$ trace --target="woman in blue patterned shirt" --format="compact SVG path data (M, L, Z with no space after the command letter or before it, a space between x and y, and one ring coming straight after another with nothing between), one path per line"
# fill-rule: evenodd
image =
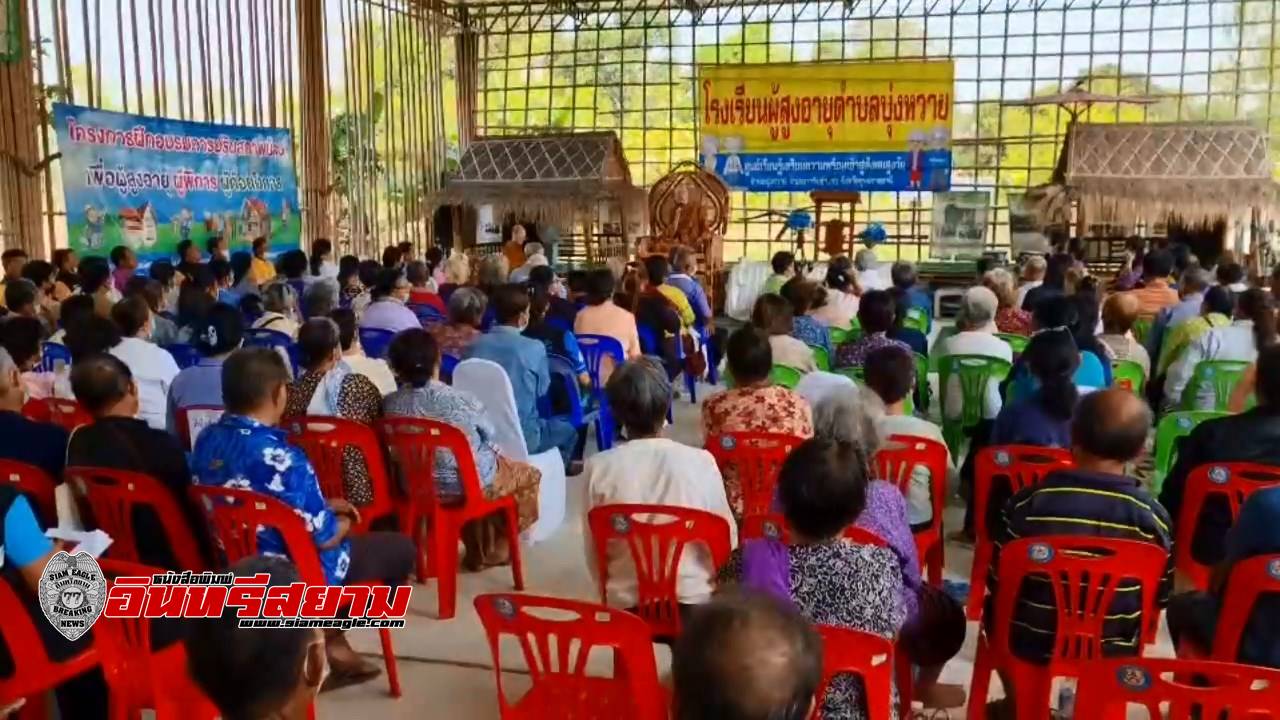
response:
M191 467L198 484L252 490L284 502L300 517L311 534L328 584L337 585L374 581L402 585L412 569L415 549L409 538L394 532L370 532L355 536L348 534L359 513L346 499L323 497L316 475L305 453L289 442L285 431L276 427L285 412L290 374L280 354L269 348L243 348L232 353L222 366L222 393L226 414L200 434L191 456ZM326 647L333 672L332 685L337 686L367 681L378 675L379 669L354 653L339 630L326 635ZM258 551L264 554L283 554L286 548L276 530L261 530L258 537Z
M781 289L780 295L792 305L794 317L791 335L812 347L823 349L829 359L833 352L827 326L809 314L813 310L820 305L826 291L817 284L802 277L797 276L786 282Z
M393 370L401 384L401 389L384 399L384 416L430 419L454 425L463 431L472 449L480 482L487 497L515 496L519 527L522 531L531 527L538 517L538 492L541 473L531 465L506 458L498 452L493 442L495 431L480 402L474 395L456 389L439 381L439 349L433 336L425 330L408 330L398 334L389 346L388 357ZM471 571L510 562L503 516L495 515L467 523L463 532L465 552L461 567ZM439 495L456 497L462 493L456 459L446 450L436 456L435 478Z

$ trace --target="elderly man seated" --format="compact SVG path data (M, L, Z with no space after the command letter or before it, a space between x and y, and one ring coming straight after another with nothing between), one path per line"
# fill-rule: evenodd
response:
M939 356L964 355L986 356L1012 363L1012 351L1009 345L996 335L997 329L994 321L999 305L996 295L987 287L977 286L968 289L962 298L959 313L956 321L959 332L945 339L935 351ZM946 395L945 407L952 413L958 413L962 402L962 391L959 379L953 376L944 391ZM985 418L993 418L998 414L1001 404L997 382L990 383Z

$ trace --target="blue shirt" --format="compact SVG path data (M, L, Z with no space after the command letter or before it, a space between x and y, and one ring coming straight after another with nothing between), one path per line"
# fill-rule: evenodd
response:
M0 413L0 458L35 466L47 473L55 482L59 482L64 469L69 433L58 425L33 421L16 412L5 411Z
M906 298L908 307L913 308L918 308L924 311L929 321L926 327L926 331L930 330L932 325L932 313L933 303L929 293L915 286L913 286L906 291Z
M1028 396L1004 405L996 419L990 441L992 445L1022 444L1043 447L1066 448L1071 447L1070 428L1070 419L1060 419L1050 416L1041 404L1038 391L1034 391Z
M1111 383L1110 365L1105 365L1092 351L1082 351L1080 363L1072 380L1079 388L1096 390L1109 387ZM1030 396L1039 387L1039 382L1030 372L1020 358L1013 370L1006 396L1010 401Z
M704 289L696 280L687 274L675 273L668 276L666 283L680 289L687 297L693 310L697 322L701 324L712 317L712 310Z
M223 359L203 358L195 365L181 370L170 385L168 399L167 428L170 433L177 434L176 413L178 409L198 405L223 406L223 401L221 388Z
M537 400L548 392L550 385L549 365L546 348L542 342L523 336L520 330L508 325L495 325L489 332L476 338L465 350L464 359L477 358L489 360L502 366L511 381L522 430L528 448L532 451L541 447L542 422L537 409Z
M1145 342L1145 346L1150 356L1153 360L1159 357L1164 334L1168 331L1181 324L1200 315L1203 304L1204 293L1195 293L1181 300L1178 304L1161 310L1156 316Z
M52 542L44 534L26 497L18 494L14 499L4 517L2 545L5 565L20 568L26 567L43 557L53 549Z
M1226 561L1231 564L1256 556L1280 553L1280 488L1268 488L1256 492L1242 505L1239 517L1226 536ZM1280 669L1280 597L1264 596L1259 599L1241 637L1238 659L1242 662Z
M206 428L198 437L191 458L191 469L198 484L250 490L278 499L293 509L312 535L328 584L341 584L347 574L350 561L350 542L346 539L329 548L321 547L333 540L339 531L338 518L330 509L319 487L317 477L304 452L289 443L285 431L243 416L226 414L216 423ZM259 549L262 553L286 554L283 542L276 530L261 530L258 537Z
M828 328L813 317L802 315L793 318L793 328L791 335L808 345L823 348L827 353L829 359L833 353Z

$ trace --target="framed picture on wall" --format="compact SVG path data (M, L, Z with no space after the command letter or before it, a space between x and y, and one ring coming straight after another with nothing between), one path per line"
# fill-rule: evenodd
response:
M18 3L24 0L0 0L0 62L12 62L17 59L21 46L21 30Z
M942 259L971 259L981 257L985 247L990 199L989 191L951 191L933 193L933 231L931 241L931 257Z

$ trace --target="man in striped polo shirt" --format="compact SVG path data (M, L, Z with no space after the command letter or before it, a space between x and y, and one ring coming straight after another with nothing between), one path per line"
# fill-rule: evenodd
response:
M1076 408L1071 429L1075 468L1050 473L1042 484L1027 488L1012 497L1005 507L1002 526L993 531L996 554L990 567L988 588L991 594L983 621L989 624L993 620L991 608L998 581L998 554L1003 544L1024 538L1052 535L1088 536L1146 541L1172 552L1172 524L1166 511L1135 479L1125 475L1125 465L1141 454L1153 416L1145 402L1125 390L1103 390L1083 397ZM1025 584L1016 609L1009 643L1016 656L1031 662L1046 662L1052 651L1056 620L1052 588L1034 580ZM1108 655L1139 655L1142 622L1140 593L1121 590L1113 603L1103 630L1103 650ZM1159 608L1165 607L1172 584L1172 553L1157 598Z

